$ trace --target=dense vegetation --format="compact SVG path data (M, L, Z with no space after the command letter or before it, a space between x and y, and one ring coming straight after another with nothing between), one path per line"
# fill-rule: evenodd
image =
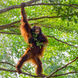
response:
M41 27L43 32L48 38L49 42L46 49L44 53L44 57L41 59L43 64L43 73L47 75L47 76L49 75L56 70L61 67L65 65L71 61L78 57L78 20L78 0L40 0L34 3L35 4L39 4L37 5L32 6L32 4L28 6L25 7L26 12L28 16L29 22L32 26L36 25ZM15 70L15 67L14 67L17 63L20 57L22 56L26 49L28 45L25 43L24 38L20 35L20 31L19 26L20 28L20 22L19 22L21 19L20 8L16 8L8 10L5 10L5 12L3 12L3 9L11 6L20 5L21 2L30 1L28 0L0 0L0 78L32 78L34 77L23 74L20 75L14 71L9 71L11 70ZM62 74L70 72L75 72L62 76L57 76L57 78L78 78L78 60L76 60L70 64L66 67L65 67L61 70L55 73L55 75ZM29 73L33 75L35 75L35 70L32 64L30 63L26 63L23 68L23 72ZM38 3L42 3L41 5ZM4 70L4 71L1 70L5 69Z

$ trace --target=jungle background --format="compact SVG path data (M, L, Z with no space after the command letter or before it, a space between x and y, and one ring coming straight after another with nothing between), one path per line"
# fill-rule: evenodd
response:
M32 27L35 25L40 26L42 30L43 33L47 36L48 40L49 41L45 51L44 54L43 58L41 59L43 66L43 72L46 76L46 78L78 78L78 40L78 0L0 0L0 78L33 78L37 77L38 78L35 73L35 69L33 65L30 63L25 63L22 69L23 73L19 75L16 71L15 66L17 63L20 57L22 56L26 49L28 45L29 44L25 43L24 39L21 35L20 32L20 28L21 12L20 5L23 1L24 2L26 3L25 10L27 14L28 19L31 26ZM41 78L43 77L38 77Z

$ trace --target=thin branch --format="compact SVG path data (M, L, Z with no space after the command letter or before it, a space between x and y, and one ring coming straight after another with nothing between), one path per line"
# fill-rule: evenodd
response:
M1 10L0 9L0 13L2 13L16 8L20 8L22 6L20 5L15 5L11 6L7 7L9 8L5 8ZM30 5L35 2L40 1L41 0L32 0L24 3L27 5Z
M12 72L18 72L15 70L11 70L3 68L0 68L1 71L5 71ZM41 77L43 76L38 76L32 75L28 73L23 72L20 74L23 74L34 77Z
M74 71L73 71L71 72L70 72L62 74L54 75L50 77L53 77L64 76L70 74L78 73L78 72Z
M0 63L5 64L7 64L11 66L16 67L16 66L8 62L0 62ZM21 68L24 70L28 73L29 73L26 68Z
M0 26L0 30L11 27L15 27L14 23L15 24L20 22L20 20L18 21L16 21L9 24L1 25Z
M18 21L16 21L9 24L4 25L0 25L0 27L6 26L7 27L20 22L20 20Z
M28 21L33 20L35 20L47 18L59 18L63 16L43 16L41 17L33 18L29 18ZM21 20L17 21L16 21L9 24L1 25L0 24L0 28L4 26L8 27L12 26L12 25L20 22Z
M18 28L18 26L14 25L8 25L7 27L7 23L6 25L0 26L0 30L11 28ZM30 25L39 24L37 23L31 23Z
M74 48L78 48L78 46L73 45L63 41L56 38L57 37L51 36L47 36L50 37L51 37L58 41L68 45L71 46L76 47Z
M19 33L11 32L13 33L5 32L0 32L2 34L11 34L18 35L22 35Z
M27 20L35 20L47 18L59 18L64 16L43 16L41 17L31 18Z
M0 68L1 71L5 71L14 72L18 72L15 70L9 70L4 68Z
M75 59L63 66L64 67L59 68L50 74L47 78L50 78L52 76L57 72L63 69L64 68L65 68L72 63L78 59L78 57L75 58Z
M33 20L37 20L47 18L59 18L64 16L42 16L42 17L30 18L29 17L28 21ZM1 27L5 26L9 27L13 25L14 24L19 23L21 20L17 21L16 21L9 24L1 25L0 26ZM64 17L68 17L73 15L75 14L71 14L67 16L67 15ZM77 11L77 13L78 13L78 12Z
M18 72L15 70L10 70L2 68L0 68L0 70L13 72ZM1 63L3 64L7 64L14 67L16 66L12 64L7 62L0 62ZM27 73L22 72L22 74L25 74L31 76L38 77L33 75L32 75L27 72ZM27 69L22 68L22 69L26 70ZM40 77L42 76L37 76Z
M6 29L14 27L15 28L17 28L17 26L15 25L8 26L10 25L6 26L0 27L0 30Z
M21 21L16 21L14 22L9 24L1 25L0 26L0 30L12 27L17 27L17 26L13 24L15 24ZM36 23L32 23L29 25L38 24L37 22Z
M37 5L53 5L54 6L54 5L60 5L60 6L69 6L69 7L72 7L78 9L78 7L76 7L74 6L75 4L50 4L50 3L38 3L38 4L30 4L30 3L26 3L26 5L25 6L37 6ZM21 6L20 5L13 5L13 6L9 6L10 7L0 10L0 13L2 13L11 10L11 9L20 8ZM36 0L36 1L39 1L39 0ZM76 4L77 5L77 4Z
M50 77L55 77L62 76L75 73L78 73L78 72L74 71L66 73L63 74L53 75ZM15 70L10 70L2 68L0 68L1 71L5 71L12 72L18 72ZM22 72L22 74L23 74L35 77L40 77L38 76L32 75L28 73ZM11 66L15 67L15 66L7 62L0 62L0 63L7 64L11 65ZM47 77L46 76L46 78L47 78Z
M43 3L33 4L29 2L28 4L26 1L25 8L27 6L31 6L44 5L49 5L53 6L51 5L56 6L54 5L66 6L72 7L78 9L78 7L75 6L74 7L75 4L57 4L47 3ZM10 6L7 8L0 10L0 13L2 13L16 8L20 8L22 6L18 5L12 5L14 6ZM36 1L33 0L35 2L40 0L34 0ZM78 4L76 4L77 6L78 6Z
M67 72L69 73L55 75L51 76L52 77L64 76L65 75L76 73L78 73L78 72L77 72L71 71L73 72ZM0 68L1 71L5 71L12 72L16 73L18 71L14 70L11 70L3 68ZM32 75L28 73L22 72L21 74L27 75L33 77L41 77L43 76L38 76ZM46 75L45 78L47 78ZM49 78L50 78L50 77L49 77Z
M51 37L58 41L68 45L71 46L76 47L74 48L78 48L78 46L72 45L74 44L70 44L67 42L63 42L65 41L60 40L53 36L46 36L48 37L52 38ZM0 32L2 34L11 34L18 35L22 35L19 33L14 33L16 32L11 33L7 32Z
M16 67L12 64L7 62L0 62L0 63L5 64L12 65L10 66Z

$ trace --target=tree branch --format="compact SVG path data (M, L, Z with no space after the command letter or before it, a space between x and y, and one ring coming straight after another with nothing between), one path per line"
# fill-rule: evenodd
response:
M2 13L16 8L20 8L22 6L20 5L15 5L11 6L7 7L9 8L5 8L1 10L0 9L0 13ZM32 0L24 3L27 5L30 5L35 2L40 1L41 0Z
M50 6L54 5L53 6L57 5L64 6L72 7L78 9L78 7L75 7L78 6L78 4L57 4L48 3L44 3L32 4L32 2L40 1L38 0L33 0L33 1L28 3L26 2L25 6L31 6L44 5L52 5ZM14 6L10 6L7 8L0 10L0 13L2 13L16 8L20 8L22 6L18 5L12 5ZM73 5L77 5L75 6Z
M1 71L5 71L12 72L18 72L15 70L11 70L3 68L0 68ZM23 72L20 74L23 74L34 77L41 77L43 76L38 76L32 75L28 73Z
M8 62L0 62L0 63L5 64L7 64L11 66L16 67L16 66ZM24 70L28 73L29 73L26 68L21 68Z
M63 16L41 16L43 17L32 18L28 19L28 21L33 20L35 20L47 18L59 18ZM1 25L0 24L0 28L2 28L6 26L7 27L13 26L13 24L19 23L21 20L17 21L16 21L9 24Z
M71 46L76 47L74 48L78 48L78 46L73 45L63 41L56 38L57 37L51 36L47 36L50 37L51 37L58 41L68 45Z
M30 18L29 17L28 21L33 20L35 20L47 18L59 18L64 16L42 16L42 17ZM17 21L16 21L9 24L1 25L0 24L0 28L4 26L8 27L12 26L12 25L20 22L21 20ZM68 17L76 14L71 14L67 16L67 15L64 17ZM78 12L77 11L77 13L78 13Z
M15 70L10 70L2 68L0 68L0 70L5 71L14 72L18 72ZM22 72L22 74L23 74L35 77L41 77L43 76L38 76L32 75L28 73ZM16 66L12 64L7 62L0 62L0 63L5 64L7 64L14 67ZM25 70L27 69L21 68Z
M46 77L45 75L45 78L55 77L62 76L75 73L78 73L77 71L67 72L69 73L60 74L54 75L54 74L62 69L67 67L68 65L72 63L78 59L78 57L75 58L77 59L75 59L62 67L58 69L56 69L58 70L54 72L53 75ZM18 72L15 70L11 70L3 68L0 68L1 72L2 71L14 72ZM23 74L34 77L41 77L43 76L38 76L32 75L28 73L22 72L22 74ZM7 62L0 62L1 63L10 65L14 67L15 67L15 66Z
M71 72L67 72L69 73L55 75L51 76L52 77L64 76L65 75L76 73L78 73L78 72L74 71L76 72L73 71ZM16 73L18 71L14 70L9 70L4 68L0 68L1 72L2 71L15 72ZM38 76L32 75L28 73L22 72L21 74L27 75L33 77L41 77L43 76ZM47 78L46 75L45 78ZM50 77L49 77L49 78L50 78Z
M12 64L7 62L0 62L0 63L5 64L7 64L11 66L16 67Z
M14 27L14 28L18 28L16 27L18 26L14 25L9 26L11 25L6 26L6 25L2 27L0 27L0 30L6 29Z
M0 33L5 34L11 34L18 35L22 35L19 33L11 32L13 33L5 32L0 32Z
M78 46L73 45L68 43L69 42L65 42L61 40L60 40L53 36L48 36L46 37L51 37L60 42L66 44L70 46L72 46L76 48L78 48ZM18 35L22 35L19 33L14 33L16 32L11 33L7 32L0 32L0 33L5 34L11 34Z
M59 68L50 74L47 78L49 78L55 74L57 72L63 69L64 68L65 68L70 64L77 60L78 58L77 56L75 59L63 66L64 67Z
M6 29L9 28L13 28L11 27L16 28L19 26L7 24L6 25L2 25L0 26L0 30ZM30 25L39 24L37 23L31 23Z
M62 76L75 73L78 73L78 72L74 71L70 72L62 74L54 75L50 77L55 77Z
M0 28L6 26L7 27L12 26L12 25L20 22L21 21L17 21L13 22L9 24L4 25L0 25Z
M33 18L29 18L28 21L33 20L35 20L47 18L59 18L63 16L43 16L41 17ZM8 27L12 26L12 25L20 22L21 20L17 21L16 21L9 24L1 25L0 24L0 28L4 26Z

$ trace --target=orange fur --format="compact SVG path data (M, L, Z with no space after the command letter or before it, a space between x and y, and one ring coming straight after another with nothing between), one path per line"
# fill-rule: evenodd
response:
M42 63L40 59L40 57L42 57L43 56L44 46L45 45L49 42L48 41L46 37L41 33L39 36L40 39L44 45L38 46L37 46L35 42L29 43L29 39L33 37L31 33L31 28L29 24L27 19L27 15L25 15L24 4L23 2L21 5L21 13L22 17L20 29L21 30L21 34L24 38L25 40L29 45L29 46L25 52L20 59L17 65L16 64L16 69L18 73L21 73L22 72L21 69L24 63L28 61L31 61L32 59L32 63L33 63L38 66L37 67L36 71L37 75L41 75L42 73Z

